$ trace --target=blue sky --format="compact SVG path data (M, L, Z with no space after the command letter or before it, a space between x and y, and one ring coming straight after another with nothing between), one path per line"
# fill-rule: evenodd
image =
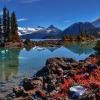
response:
M62 29L66 28L67 27L73 23L75 22L84 21L92 21L99 17L100 17L100 0L0 0L0 15L2 11L2 7L3 8L5 4L10 11L11 13L14 10L16 12L19 26L28 27L33 27L42 26L47 27L52 24Z

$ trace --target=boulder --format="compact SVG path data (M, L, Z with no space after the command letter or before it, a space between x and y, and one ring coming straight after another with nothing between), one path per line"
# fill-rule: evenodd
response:
M32 90L34 88L34 84L32 83L32 79L25 78L24 80L23 78L23 86L26 91L28 90Z
M69 94L72 99L77 99L81 96L84 95L85 91L86 93L86 88L85 88L81 86L72 86L74 87L70 87L69 90Z
M13 87L13 91L16 95L16 97L18 97L23 96L24 92L24 91L23 87L19 86L18 86L14 88Z

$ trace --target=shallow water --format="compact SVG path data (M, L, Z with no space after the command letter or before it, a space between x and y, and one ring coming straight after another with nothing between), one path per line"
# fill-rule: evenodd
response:
M67 57L74 58L76 60L80 60L84 59L90 55L94 53L94 52L93 48L95 43L87 42L82 42L84 43L79 43L67 44L66 46L56 47L35 47L29 50L24 49L26 48L18 49L3 49L5 48L0 49L0 81L2 81L7 80L7 81L11 79L13 80L14 78L27 76L31 76L35 73L45 65L47 59L53 57Z

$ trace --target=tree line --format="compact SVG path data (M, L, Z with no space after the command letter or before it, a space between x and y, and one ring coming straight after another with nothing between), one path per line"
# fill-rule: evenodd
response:
M18 31L18 27L17 20L15 12L12 12L10 16L9 10L5 7L3 9L3 14L4 15L0 16L0 43L2 43L14 41L19 41Z

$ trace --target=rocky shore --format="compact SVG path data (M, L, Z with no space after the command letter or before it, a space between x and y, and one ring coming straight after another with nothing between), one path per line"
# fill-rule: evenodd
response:
M24 42L24 46L27 47L41 46L43 47L46 46L50 46L51 47L63 45L63 41L61 40L51 40L37 41L25 40Z
M25 48L30 47L31 48L36 46L45 47L52 47L59 46L63 46L77 42L79 42L79 41L74 40L76 41L72 40L71 40L57 39L59 40L55 39L57 40L51 40L37 41L32 41L27 39L27 40L24 41L23 44L24 42L24 47L27 47ZM95 41L97 40L94 40L90 39L92 40L80 41L81 44L83 42Z
M23 41L9 41L11 42L6 42L2 44L0 42L0 47L5 48L23 48L24 46L24 45Z
M19 41L15 41L5 42L4 44L0 44L0 47L9 48L21 48L19 47L23 48L21 47L31 48L35 46L43 46L41 47L48 46L49 47L60 46L75 42L79 42L79 41L79 40L77 40L71 39L73 40L69 39L55 39L40 41L35 41L27 39L24 41L20 39ZM82 41L81 40L80 42L92 41L96 41L96 39L93 39L89 40L91 39L87 39Z
M20 48L24 47L24 43L21 41L17 42L9 42L5 43L5 46L3 47L8 48Z
M92 55L91 56L84 60L78 61L76 61L71 58L52 58L48 59L45 66L32 77L30 78L25 78L20 82L18 86L14 87L12 92L7 95L6 98L8 100L68 100L72 99L77 100L99 100L100 98L100 75L99 77L100 69L99 64L100 60L100 56L96 56Z

